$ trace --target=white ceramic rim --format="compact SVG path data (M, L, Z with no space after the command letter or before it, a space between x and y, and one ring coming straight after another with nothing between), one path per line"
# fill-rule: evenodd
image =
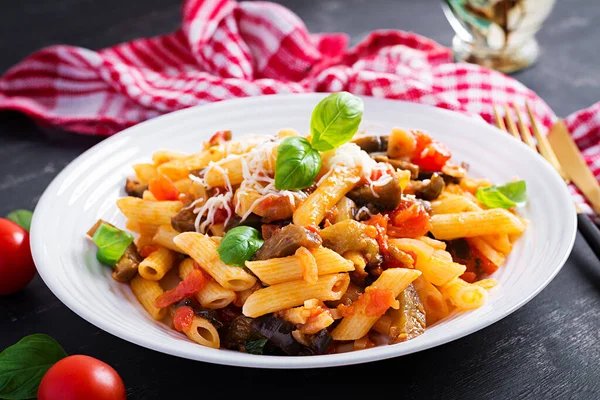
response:
M202 355L188 353L139 336L130 334L126 329L113 325L91 313L66 292L62 290L51 270L51 260L47 260L44 248L44 241L43 221L46 214L52 212L52 199L68 174L74 170L95 152L111 145L125 136L136 136L137 132L149 129L153 125L183 119L201 110L217 113L222 107L242 106L251 102L255 103L277 101L286 101L303 97L311 97L316 102L328 94L319 93L274 95L236 99L194 107L174 112L140 123L106 139L86 151L64 168L45 190L39 201L34 213L31 230L31 249L40 276L53 293L72 311L99 328L118 337L141 346L164 353L190 359L225 365L264 368L308 368L351 365L396 357L435 347L461 338L486 327L504 318L527 303L546 287L558 273L566 261L572 249L576 235L576 216L574 204L566 186L556 171L538 155L541 161L536 167L542 168L553 177L552 185L563 189L556 193L565 206L564 213L572 217L565 219L561 228L566 245L551 274L531 292L509 308L491 318L481 319L465 328L451 334L442 335L434 340L429 340L426 345L412 341L408 341L397 345L379 346L371 349L338 354L298 357L272 356L259 356L236 352L211 349L206 348ZM425 105L394 100L376 99L378 101L391 101L407 108L413 108L418 112L420 108L427 108L430 113L438 114L440 118L457 121L467 124L477 124L492 134L502 136L494 139L503 140L510 138L504 132L472 117L447 110ZM515 141L509 145L527 147L524 143Z

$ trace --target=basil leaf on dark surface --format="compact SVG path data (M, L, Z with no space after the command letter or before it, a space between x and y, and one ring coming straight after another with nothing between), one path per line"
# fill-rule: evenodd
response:
M278 190L298 190L303 189L312 185L321 168L321 157L318 151L314 150L306 138L299 137L288 137L282 141L278 148L275 172L275 185Z
M6 218L12 221L20 226L24 229L29 232L32 218L33 214L31 211L22 209L20 210L16 210L8 214Z
M489 208L511 208L516 206L520 207L525 205L527 201L526 182L522 180L518 181L510 182L504 185L487 187L480 187L476 193L476 198Z
M264 350L264 346L265 346L268 340L266 339L257 339L259 340L247 341L245 344L245 349L247 353L252 354L262 355Z
M357 131L363 115L364 107L362 99L347 92L338 92L330 95L319 102L313 111L311 117L310 126L312 138L311 142L313 150L326 151L334 149L349 141Z
M262 246L264 242L261 238L258 230L248 226L238 226L228 231L221 241L221 242L217 249L221 259L225 264L243 267L245 262L246 261L251 259L258 249Z
M99 247L96 255L98 260L103 263L114 267L115 265L123 255L127 248L134 240L133 236L127 232L103 223L95 232L93 238L94 243Z
M62 348L54 339L47 335L43 334L34 334L25 337L15 344L3 350L0 354L0 398L8 400L18 400L34 398L36 397L39 385L43 377L50 367L58 361L67 356L66 352Z

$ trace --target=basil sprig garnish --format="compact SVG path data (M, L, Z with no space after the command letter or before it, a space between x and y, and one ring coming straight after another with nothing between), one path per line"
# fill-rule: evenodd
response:
M312 137L312 147L317 150L322 151L326 151L334 149L349 141L357 131L362 118L364 107L362 99L347 92L338 92L325 97L322 101L318 103L311 115L310 130Z
M127 232L103 223L95 232L93 238L94 243L98 246L98 250L96 256L99 261L110 266L115 266L124 253L127 248L134 240L133 236Z
M275 184L277 189L290 190L296 190L303 189L313 184L315 179L321 168L322 161L319 152L313 148L308 140L302 137L288 137L283 140L278 149L276 164Z
M526 184L525 180L519 180L521 181L510 182L504 185L487 187L479 187L476 193L476 198L486 206L492 208L501 208L508 209L516 206L520 207L525 205L527 201Z
M68 356L62 347L50 336L43 334L34 334L25 337L15 344L3 350L0 354L0 399L13 400L31 399L36 397L39 385L43 377L50 367L58 361Z
M226 264L236 266L242 267L245 265L245 261L250 260L259 248L263 245L264 241L261 239L260 234L257 229L247 226L238 226L228 231L221 241L217 249L221 260Z
M275 188L282 190L299 190L311 186L321 167L321 158L318 152L332 150L351 140L357 130L362 119L364 107L363 101L358 97L346 92L338 92L328 96L319 102L312 112L310 124L311 142L301 137L292 137L284 139L278 149L275 173Z

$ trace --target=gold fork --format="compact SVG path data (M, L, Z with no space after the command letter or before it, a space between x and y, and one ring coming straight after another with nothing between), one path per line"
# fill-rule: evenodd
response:
M532 112L528 102L525 102L526 107L531 126L537 141L537 147L530 132L518 108L513 103L512 107L517 117L519 124L519 129L512 118L508 104L504 104L505 115L503 119L495 103L493 106L494 114L497 127L502 130L508 132L518 140L521 140L536 152L539 152L560 175L566 184L571 183L569 178L560 164L546 137L541 134L535 117ZM600 258L600 230L580 208L575 204L577 213L578 225L578 229L598 258ZM503 120L506 119L506 126Z

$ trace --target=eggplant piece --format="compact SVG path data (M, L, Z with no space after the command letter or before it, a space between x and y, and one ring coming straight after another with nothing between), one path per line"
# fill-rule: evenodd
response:
M411 184L417 197L430 201L435 199L440 196L445 186L445 181L438 173L434 173L430 179L426 179L421 181L411 181Z
M396 310L390 308L387 314L392 318L389 334L390 338L389 344L397 343L412 339L424 333L426 326L426 317L424 307L413 285L411 283L397 298L401 306Z
M173 312L179 308L183 306L187 306L191 307L195 315L206 319L217 329L222 329L225 325L218 311L217 310L209 309L202 307L194 298L190 297L186 297L174 305Z
M446 249L451 255L453 260L459 260L466 261L471 258L471 252L469 244L464 238L461 238L449 241L446 241L447 245Z
M333 339L331 335L326 328L322 330L313 335L307 336L306 338L308 342L309 355L319 355L324 354L331 343ZM300 354L306 354L306 351Z
M379 250L379 246L376 240L370 237L366 233L367 226L354 220L345 220L321 230L320 234L323 241L323 245L342 255L349 250L356 250L362 253L367 259L370 264L379 264L382 260Z
M416 165L408 161L396 159L391 159L386 156L377 156L373 159L378 162L382 162L389 163L393 168L403 170L408 170L411 174L411 179L417 179L419 175L419 166Z
M184 208L171 218L171 226L177 231L182 233L187 232L195 231L195 220L197 216L193 211L193 208Z
M352 142L356 144L363 150L368 153L383 152L387 152L389 141L389 136L369 135L371 136L364 136L353 139Z
M130 196L139 198L143 198L143 192L148 189L148 184L142 184L137 178L127 177L125 187L125 191L129 197Z
M253 319L242 315L233 320L229 326L228 330L223 343L224 347L235 350L240 350L240 347L249 341L261 339L262 337L252 325Z
M291 224L284 227L264 242L263 246L255 253L254 260L263 260L284 257L294 254L299 247L306 247L309 251L317 248L322 244L321 236L302 227Z
M284 354L294 356L306 352L306 347L295 340L291 332L296 329L295 325L283 319L274 317L271 313L252 320L251 327L264 338L269 339L265 348L265 353L272 353L283 352Z
M126 283L133 279L137 273L139 264L143 259L139 254L136 245L132 242L126 249L122 257L118 261L115 266L112 274L112 278L119 282Z
M384 185L374 187L372 191L369 185L360 186L349 192L346 196L355 202L359 206L366 206L367 204L371 204L382 211L391 211L397 208L400 203L401 199L402 190L399 179L394 175L392 175L392 180Z

